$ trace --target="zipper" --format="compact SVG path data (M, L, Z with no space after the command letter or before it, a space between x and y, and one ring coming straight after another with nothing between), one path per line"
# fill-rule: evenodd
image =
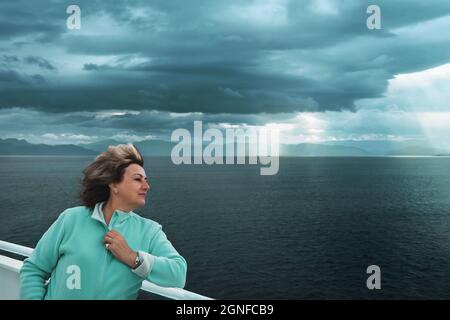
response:
M99 289L102 289L103 287L103 281L106 265L108 260L108 256L112 254L105 248L105 253L101 270L99 277L98 284L96 288L97 293L97 297L103 292ZM108 226L105 222L102 222L103 226L105 227L105 231L109 232L112 228L114 217L116 215L114 211L109 224Z

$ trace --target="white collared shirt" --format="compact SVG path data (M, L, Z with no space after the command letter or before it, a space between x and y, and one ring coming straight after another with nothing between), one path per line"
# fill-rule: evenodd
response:
M145 279L151 271L153 264L154 260L154 256L144 251L138 250L138 255L142 262L141 265L134 269L130 268L132 272ZM107 224L105 220L104 215L102 208L103 208L104 202L100 202L96 204L92 214L92 218L102 223L111 230ZM112 213L116 212L120 215L129 214L129 212L118 210L116 210Z

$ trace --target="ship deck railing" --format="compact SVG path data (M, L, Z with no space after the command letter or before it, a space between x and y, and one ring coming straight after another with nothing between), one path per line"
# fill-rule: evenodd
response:
M20 270L23 264L23 261L0 254L0 283L2 284L0 287L0 300L14 300L19 299L20 289ZM169 299L178 300L212 300L212 298L179 288L162 287L148 281L144 280L142 284L141 290L145 292ZM31 248L13 243L0 240L0 251L4 251L13 254L28 257L32 254L34 248Z

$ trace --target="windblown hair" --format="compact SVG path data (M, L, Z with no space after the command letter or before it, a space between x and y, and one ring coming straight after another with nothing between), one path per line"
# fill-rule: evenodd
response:
M107 150L96 157L94 161L87 166L83 171L84 177L82 181L82 189L79 195L82 203L87 207L93 209L96 203L109 200L110 190L108 184L113 183L118 183L122 181L125 170L130 164L137 164L143 167L144 163L142 155L136 147L132 144L120 144L116 146L109 146Z

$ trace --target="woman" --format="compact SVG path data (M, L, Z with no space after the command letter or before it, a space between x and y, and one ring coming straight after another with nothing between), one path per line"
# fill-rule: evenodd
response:
M80 197L84 206L69 208L64 211L41 238L31 256L25 260L20 275L22 299L136 299L139 290L144 279L161 286L183 288L185 284L187 268L186 260L176 251L158 223L138 216L132 210L145 205L146 194L150 188L143 167L143 157L134 145L109 146L107 151L102 153L83 171L84 175Z

